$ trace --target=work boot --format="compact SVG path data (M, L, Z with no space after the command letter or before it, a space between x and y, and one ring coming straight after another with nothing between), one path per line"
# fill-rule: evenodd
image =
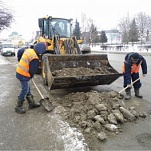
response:
M143 96L139 93L139 89L134 89L135 93L135 96L139 98L143 98Z
M33 100L33 95L29 95L31 96L27 96L26 98L28 102L29 106L28 108L31 109L40 107L40 104L35 103L34 98Z
M128 88L125 90L126 92L125 100L127 100L131 99L131 90L132 89Z
M26 113L26 110L23 108L23 104L24 100L18 100L17 103L16 108L15 106L15 111L20 114L22 114Z

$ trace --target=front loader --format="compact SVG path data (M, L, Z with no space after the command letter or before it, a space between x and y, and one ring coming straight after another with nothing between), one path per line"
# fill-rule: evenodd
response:
M40 36L37 42L45 42L47 49L46 53L42 55L41 62L41 73L44 84L49 86L49 89L60 89L78 87L91 86L102 85L106 85L110 84L120 77L122 74L116 71L109 63L108 58L106 54L82 54L82 53L79 47L79 43L82 43L82 40L77 40L75 36L72 36L71 27L72 26L71 19L58 18L54 18L50 16L48 17L38 19L39 20ZM60 29L57 29L56 24L59 25Z

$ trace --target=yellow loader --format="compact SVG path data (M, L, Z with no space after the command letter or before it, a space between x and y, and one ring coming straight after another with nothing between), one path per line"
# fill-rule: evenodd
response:
M41 61L41 71L43 82L44 84L49 86L49 89L60 89L78 87L90 86L103 85L109 85L121 76L122 74L116 71L109 63L108 58L106 54L82 54L78 44L84 42L81 40L77 40L75 36L72 35L72 19L56 18L49 16L46 17L38 19L40 31L40 36L36 42L45 42L47 48L47 52L42 56ZM63 72L66 70L65 74Z

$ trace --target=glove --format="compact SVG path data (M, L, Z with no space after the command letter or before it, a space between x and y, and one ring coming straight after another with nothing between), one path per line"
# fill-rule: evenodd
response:
M141 75L144 77L147 75L145 74Z

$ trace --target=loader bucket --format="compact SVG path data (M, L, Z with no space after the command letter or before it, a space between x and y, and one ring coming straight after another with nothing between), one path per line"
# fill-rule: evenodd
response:
M47 84L50 86L49 89L60 89L78 87L92 86L101 85L109 85L121 76L122 76L122 73L120 73L113 68L110 64L108 60L108 58L106 54L99 54L101 55L95 54L77 54L59 55L45 54L43 57L43 62L45 61L49 67L45 67L49 72L47 70L47 82L52 84Z

